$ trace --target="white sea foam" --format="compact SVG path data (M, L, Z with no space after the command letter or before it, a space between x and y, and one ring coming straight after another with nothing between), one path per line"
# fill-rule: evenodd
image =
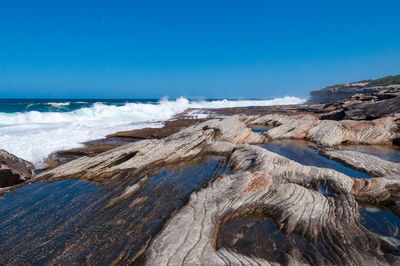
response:
M61 107L70 105L70 102L48 102L47 104L52 106L55 107Z
M82 146L82 142L104 137L117 131L136 129L146 127L162 127L162 122L189 108L215 108L293 104L302 103L306 100L293 97L286 97L270 100L245 100L233 101L227 100L205 101L190 101L184 97L171 101L164 99L155 104L145 103L127 103L121 106L96 103L91 107L82 108L71 112L40 112L36 111L13 113L0 113L0 148L4 149L39 166L42 161L52 152L59 150Z

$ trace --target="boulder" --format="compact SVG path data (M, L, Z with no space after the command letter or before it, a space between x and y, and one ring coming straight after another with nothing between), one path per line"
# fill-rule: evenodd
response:
M0 187L5 187L14 185L23 182L32 178L34 174L35 169L33 164L14 155L4 150L0 150Z

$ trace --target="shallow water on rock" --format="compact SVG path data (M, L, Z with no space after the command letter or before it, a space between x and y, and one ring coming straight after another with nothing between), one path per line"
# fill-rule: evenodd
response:
M382 159L394 162L400 163L400 147L389 145L343 145L339 147L341 148L340 149L348 150L352 150L365 153L376 156Z
M330 168L347 175L351 177L360 178L371 178L371 176L367 174L350 168L336 161L327 158L321 155L314 149L309 146L309 142L302 140L289 140L286 139L282 140L278 140L272 141L267 143L262 146L268 150L276 153L301 164L306 165L319 167Z
M217 243L217 249L224 248L231 249L238 253L252 257L264 258L268 261L283 264L287 264L291 256L300 258L304 263L314 265L337 264L336 258L331 256L333 256L331 247L326 244L323 239L318 239L314 242L309 241L296 233L284 234L277 226L272 219L261 220L250 218L241 218L229 222L221 227ZM380 239L398 248L396 253L400 253L400 237L399 233L400 223L400 219L390 211L368 208L360 208L360 223L371 232L376 234Z
M400 225L400 218L394 214L389 210L384 210L373 208L359 208L360 216L360 221L362 225L370 231L378 235L383 239L388 242L400 248L400 231L399 233Z
M272 128L273 128L272 126L258 125L252 125L251 128L252 131L255 132L260 133L265 132L271 129Z
M230 222L224 225L221 229L217 245L217 249L222 248L232 249L237 252L252 257L264 258L268 261L283 264L288 264L288 260L291 256L299 258L305 263L313 265L327 264L330 259L329 250L320 240L313 243L305 239L296 233L286 234L281 231L270 218L265 221L249 218L242 218Z
M48 183L36 183L25 186L0 197L0 265L7 264L39 264L52 263L59 264L83 263L96 264L127 263L131 262L144 246L158 231L171 213L182 206L187 200L191 192L207 184L209 180L223 172L227 172L225 158L211 157L199 161L182 163L167 168L153 169L137 177L127 175L102 187L90 182L75 180L67 180Z
M243 218L228 223L222 227L218 244L218 248L228 248L233 249L242 254L264 258L270 261L281 263L285 263L288 256L290 253L299 254L306 263L316 263L313 259L321 256L329 259L328 249L322 243L312 243L296 234L291 234L287 235L282 232L271 219L264 221L253 219ZM275 140L263 145L264 148L304 165L320 167L330 168L354 178L372 178L367 174L347 167L338 162L329 159L319 154L316 150L309 146L313 144L302 140ZM359 209L360 215L360 223L371 232L375 233L381 239L397 247L400 253L400 218L389 210L362 207ZM352 149L372 154L388 160L389 158L393 161L397 160L397 148L379 147L371 147L363 149L358 146ZM327 197L330 193L326 188L321 185L318 190Z

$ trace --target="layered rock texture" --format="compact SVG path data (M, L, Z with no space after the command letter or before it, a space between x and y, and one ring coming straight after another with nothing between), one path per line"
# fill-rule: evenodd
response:
M222 177L205 189L192 195L189 203L178 212L173 218L169 220L161 233L152 243L146 253L146 262L150 265L184 264L189 265L199 263L225 265L234 265L238 264L251 265L277 263L300 264L386 264L399 263L399 252L360 225L357 203L352 193L354 183L353 179L330 169L303 166L261 148L242 144L233 151L231 159L233 174ZM289 244L289 248L280 252L278 261L270 260L271 258L256 257L221 246L220 230L234 220L248 217L264 220L272 219L285 234L295 234L301 236L301 242ZM327 196L316 190L320 184L324 184L332 192ZM359 192L360 198L364 192ZM302 249L303 244L308 248Z
M136 179L135 183L122 189L103 205L103 212L125 202L133 209L153 196L140 197L136 196L151 179L145 171L210 155L226 156L229 172L224 171L210 179L208 185L193 192L185 205L175 211L153 239L149 239L135 255L123 251L113 263L136 263L152 265L267 265L279 263L294 264L351 264L356 265L367 264L380 265L400 263L400 251L395 244L370 231L361 224L358 204L380 207L390 204L394 211L398 205L394 197L400 190L399 165L382 160L375 160L376 173L367 167L372 157L365 155L352 157L351 152L339 152L340 156L325 147L331 147L345 142L358 143L391 143L398 135L394 116L377 121L365 122L343 121L323 121L311 116L266 115L262 116L235 116L220 120L210 120L185 129L166 138L140 141L125 145L92 157L83 157L42 173L36 179L43 181L52 181L72 178L91 181L104 185L123 179ZM331 157L337 159L351 157L354 161L350 165L360 165L359 169L380 177L372 179L356 179L331 169L302 165L258 146L270 140L282 138L307 139L315 143ZM268 234L262 235L253 243L254 249L247 250L240 243L244 238L243 234L236 234L232 240L226 233L235 229L236 224L251 219L275 225L274 234L279 233L280 239L271 246L260 249L268 239ZM54 259L51 263L74 261L69 248L61 256ZM254 124L275 126L264 133L253 132L249 127ZM85 259L90 265L92 256L97 257L93 254ZM252 251L261 249L256 254Z
M140 172L150 167L181 161L208 154L215 155L225 155L233 150L234 144L251 143L264 143L265 137L260 134L253 133L245 124L235 117L231 117L221 121L217 120L213 120L194 126L185 129L164 139L158 139L146 140L122 146L94 157L84 157L62 165L54 169L42 173L39 177L49 177L53 178L79 175L80 178L95 178L103 176L106 178L124 170L129 170L132 174Z
M367 81L355 84L335 86L313 96L314 100L321 97L336 103L208 110L219 119L186 119L194 110L189 110L160 129L146 129L116 133L104 139L90 142L83 148L57 152L47 161L51 167L32 178L34 166L0 150L1 170L12 173L13 181L7 180L6 186L30 179L27 185L22 184L0 189L0 210L0 265L31 264L63 264L206 265L400 265L400 147L400 86L389 84L397 79L390 78L377 81ZM387 147L398 160L391 161L360 149L358 145ZM339 91L348 91L339 97L333 95ZM291 144L291 150L283 146Z
M391 76L376 80L369 80L353 83L331 86L324 89L313 91L311 93L311 98L309 101L310 104L327 104L322 108L336 109L336 117L343 116L340 118L359 120L370 120L400 112L400 75L395 76Z
M31 163L5 151L6 150L0 150L0 187L6 187L14 185L23 182L32 178L34 174L35 168Z
M367 95L371 98L374 98L380 100L389 98L393 98L397 96L400 88L400 74L395 76L389 76L382 78L374 80L366 80L357 82L341 84L327 87L323 89L310 92L311 96L310 103L330 103L339 102L350 98L356 95Z
M274 126L274 128L265 133L269 139L305 139L314 142L323 146L333 146L341 144L389 144L396 143L400 137L399 123L400 115L391 116L371 121L358 121L344 120L340 121L328 120L319 120L318 117L310 115L298 115L294 116L278 115L267 115L259 117L252 118L251 124L258 125Z
M180 117L180 118L171 120L165 122L163 127L159 128L146 128L135 130L118 132L110 135L103 139L94 140L84 143L86 147L59 151L50 155L45 162L50 168L57 166L78 158L85 156L91 157L120 146L133 142L148 139L159 139L167 137L185 128L206 121L203 119L187 119L187 117Z
M317 91L311 92L311 98L307 104L294 105L243 107L215 109L203 109L200 113L206 113L213 117L240 115L254 116L255 115L270 115L274 114L291 116L308 114L322 120L333 120L337 121L348 120L364 121L375 120L390 116L394 117L400 113L400 76L393 76L380 79L333 86ZM85 143L85 147L61 151L52 154L46 161L49 167L54 167L83 156L94 156L119 146L132 142L147 139L158 139L167 137L189 126L203 122L210 118L202 119L193 118L193 114L200 111L196 109L189 109L165 123L164 127L160 128L147 128L136 130L115 133L108 136L104 139L90 141ZM399 117L397 116L397 124L400 124Z
M329 149L325 149L320 151L321 154L329 158L342 162L343 164L351 166L353 168L369 174L376 177L389 176L400 176L400 163L393 162L381 159L381 158L371 155L356 151L338 150Z

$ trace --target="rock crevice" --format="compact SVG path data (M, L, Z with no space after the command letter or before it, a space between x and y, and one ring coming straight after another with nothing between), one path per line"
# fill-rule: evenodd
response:
M261 144L271 139L287 138L308 139L322 146L331 147L345 142L360 143L387 143L396 138L394 116L374 121L363 122L345 121L323 121L313 116L304 115L300 116L268 115L252 117L235 116L224 119L215 119L187 128L164 139L145 140L125 145L92 157L83 157L37 175L38 180L55 180L72 177L107 183L121 176L142 178L119 193L106 207L110 208L122 201L128 201L127 205L134 207L141 199L135 197L142 185L148 182L142 171L212 154L227 156L231 172L221 174L212 179L208 185L192 193L186 205L173 214L143 252L141 260L149 265L231 265L240 264L249 265L282 263L303 264L371 264L380 265L400 263L400 254L398 248L365 228L360 222L359 203L367 203L377 207L390 202L395 210L398 205L393 195L400 187L399 180L390 177L398 173L386 162L376 162L381 165L374 172L366 166L364 170L382 176L374 179L356 179L331 169L302 165L254 144ZM311 248L304 250L295 243L287 250L272 258L267 251L263 256L251 256L217 243L223 243L221 230L231 222L249 217L261 221L272 220L285 235L294 235ZM256 124L276 126L263 134L253 132L248 126ZM357 160L368 161L369 157L359 156ZM321 192L321 186L326 187L329 193Z

